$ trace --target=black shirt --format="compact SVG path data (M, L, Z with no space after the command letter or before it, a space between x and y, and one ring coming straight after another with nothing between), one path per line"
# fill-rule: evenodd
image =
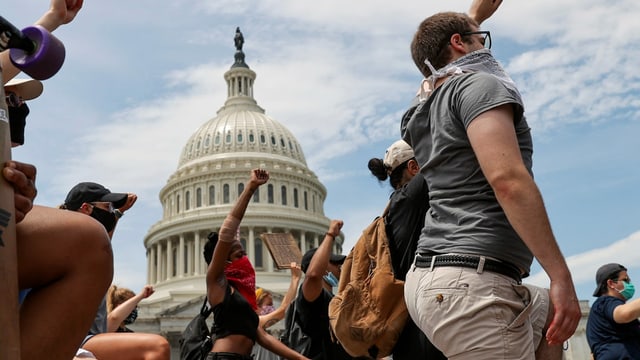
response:
M235 334L243 335L249 338L255 342L257 337L257 330L259 323L259 317L247 301L235 288L232 294L231 287L227 285L223 302L218 304L212 308L214 319L212 331L216 338L221 338Z

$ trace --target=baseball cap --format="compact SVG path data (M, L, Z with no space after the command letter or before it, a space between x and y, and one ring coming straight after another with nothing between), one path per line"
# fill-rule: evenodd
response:
M24 100L29 100L34 99L41 95L43 91L43 84L39 81L34 79L14 78L4 84L5 91L10 90L14 91L18 95Z
M388 168L388 174L394 171L398 166L411 159L415 157L413 149L403 140L399 140L394 143L386 150L385 155L383 160L383 164Z
M597 270L596 275L596 281L597 287L594 292L592 296L596 297L600 296L604 289L606 285L607 279L612 279L615 275L621 271L626 271L627 269L623 266L619 264L615 263L610 263L602 266Z
M68 194L65 200L64 205L65 208L71 210L77 210L83 203L96 202L111 202L116 209L122 207L126 202L128 194L124 193L112 193L110 190L99 184L91 182L81 182L73 187Z
M312 258L318 248L314 248L307 251L303 256L301 262L301 269L305 274L310 264ZM340 265L343 263L346 257L345 255L335 254L331 254L329 262Z

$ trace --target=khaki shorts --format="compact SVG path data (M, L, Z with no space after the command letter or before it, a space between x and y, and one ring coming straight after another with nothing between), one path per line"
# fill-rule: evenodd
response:
M410 316L432 342L437 347L450 359L535 359L535 350L542 339L542 335L549 309L549 297L548 290L530 285L520 284L509 277L497 273L489 272L478 273L475 269L459 267L416 268L414 264L407 275L405 285L405 298Z

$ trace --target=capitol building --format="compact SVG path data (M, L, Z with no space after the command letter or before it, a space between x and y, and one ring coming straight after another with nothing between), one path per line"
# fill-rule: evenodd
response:
M179 360L179 337L191 319L199 312L206 296L206 265L202 253L208 234L212 231L217 231L244 187L252 168L264 168L270 172L270 181L256 191L243 219L238 234L256 271L256 285L271 291L277 304L290 285L290 271L277 269L267 247L259 236L264 233L289 233L296 240L302 253L318 246L329 226L330 219L325 216L323 207L327 194L326 189L312 170L308 168L302 147L290 131L276 120L266 115L254 97L255 72L246 64L241 42L237 41L233 64L224 75L228 91L226 100L215 116L202 124L191 136L183 148L176 171L170 176L159 194L163 210L162 218L149 229L144 240L147 262L147 283L153 285L156 291L153 296L140 302L138 320L130 327L137 332L155 333L166 337L171 345L171 359ZM565 346L564 360L591 360L585 334L586 322L589 310L588 300L581 300L582 318L575 334ZM336 239L333 252L341 254L344 240L342 236ZM235 36L242 35L237 28Z
M255 72L246 64L242 44L236 43L234 63L224 76L228 90L226 101L213 118L207 121L194 132L183 148L176 171L169 178L159 194L163 209L162 218L150 228L144 240L147 256L147 283L153 285L156 291L154 295L140 304L138 320L131 326L135 331L161 334L168 339L172 347L172 359L179 359L179 339L182 331L199 310L205 298L206 288L206 265L202 253L209 232L217 231L241 192L252 168L264 168L270 172L270 181L256 191L243 219L238 234L256 271L256 285L272 291L277 303L290 285L290 270L278 270L266 246L259 236L264 233L289 233L297 241L301 252L318 246L331 221L325 216L323 206L327 194L326 189L312 170L308 169L302 147L290 131L277 121L265 114L265 110L258 105L254 97ZM334 253L342 253L343 237L338 237L334 245Z

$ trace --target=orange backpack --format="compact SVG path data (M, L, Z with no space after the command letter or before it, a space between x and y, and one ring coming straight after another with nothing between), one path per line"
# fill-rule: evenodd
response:
M378 358L390 355L405 325L408 315L404 295L404 282L394 278L388 241L385 230L384 217L378 217L365 229L343 264L338 291L329 304L329 321L335 337L349 355L356 357L360 356Z

